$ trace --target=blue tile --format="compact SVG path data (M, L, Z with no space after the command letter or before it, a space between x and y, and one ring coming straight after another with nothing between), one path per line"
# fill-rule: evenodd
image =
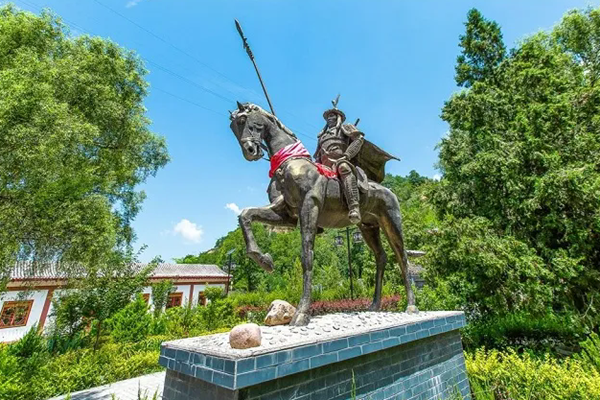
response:
M213 373L212 382L216 385L217 385L231 389L235 388L234 387L234 377L231 375L225 374L220 372L214 371Z
M201 354L194 354L193 361L194 364L197 365L205 365L205 356Z
M171 348L167 348L169 347L165 348L164 355L167 357L173 359L175 359L176 355L176 350Z
M406 327L404 326L400 327L398 327L390 330L390 334L389 332L390 337L398 336L397 337L404 335L406 332Z
M446 322L450 324L455 322L456 318L456 316L448 316L450 317L446 317Z
M425 321L420 324L420 330L423 329L428 329L433 327L434 325L434 321L432 320L428 320L430 321Z
M446 318L439 318L434 321L434 326L446 325L444 324L446 324Z
M191 364L183 363L182 362L180 372L186 375L191 375L193 376L192 366L189 365Z
M412 333L404 335L400 338L400 342L401 344L416 340L416 335L415 333Z
M265 354L267 355L263 355L256 358L256 369L260 369L265 367L270 366L276 363L276 354Z
M159 365L164 366L162 367L168 368L169 359L163 356L160 356L159 359Z
M377 351L382 349L382 342L374 342L376 343L371 343L363 345L362 348L362 352L363 354L367 354L372 352Z
M292 359L297 360L309 358L322 353L323 351L320 343L315 345L306 346L297 348L292 351Z
M335 340L330 342L323 343L323 353L327 353L340 350L348 347L348 341L345 337L344 339Z
M431 336L439 334L444 331L443 327L439 326L429 329L429 333Z
M220 358L213 357L212 363L212 367L214 370L223 371L224 369L224 360Z
M173 370L175 369L175 360L173 359L169 359L168 366L167 368Z
M285 376L306 370L310 367L308 358L303 360L293 362L277 366L277 377Z
M194 376L198 379L200 379L208 382L212 382L213 372L214 371L205 368L199 367L195 367L193 373L194 371Z
M393 338L390 338L383 340L383 348L388 348L394 346L396 346L400 344L400 338L396 337L391 337Z
M349 346L350 347L352 347L366 343L370 342L370 336L368 333L366 334L350 337L348 338Z
M376 341L378 341L383 339L389 337L389 331L387 330L382 330L384 331L371 332L370 334L370 338L371 342Z
M286 351L281 351L277 353L277 361L279 364L284 363L292 358L291 351L285 350Z
M237 375L236 379L236 383L235 387L236 389L254 385L260 383L267 381L272 380L276 378L276 367L272 367Z
M406 332L410 334L411 333L418 331L420 328L418 323L415 323L407 326L407 330Z
M429 330L427 329L423 329L425 330L421 330L416 333L416 338L419 339L425 338L429 336Z
M346 349L342 350L337 353L338 355L338 360L341 361L352 358L362 355L362 350L360 346L355 346L357 347L353 347Z
M185 362L189 361L190 355L191 354L187 351L183 350L177 350L175 358L175 360L180 361L185 361Z
M224 370L226 373L233 374L235 373L235 362L231 360L224 360Z
M255 358L247 358L249 359L244 359L237 361L237 374L241 374L255 369Z
M328 353L330 354L325 354L313 357L310 360L310 368L315 368L324 365L333 363L338 361L338 353Z

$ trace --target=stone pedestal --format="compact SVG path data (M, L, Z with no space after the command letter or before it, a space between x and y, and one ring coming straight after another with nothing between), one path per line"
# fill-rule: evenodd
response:
M241 350L230 349L227 333L186 339L164 343L161 349L160 364L167 368L163 400L266 400L421 399L470 399L469 386L466 374L459 329L465 325L464 313L460 312L424 312L412 315L401 313L366 312L327 315L313 318L307 327L291 327L287 326L261 327L263 342L260 347Z

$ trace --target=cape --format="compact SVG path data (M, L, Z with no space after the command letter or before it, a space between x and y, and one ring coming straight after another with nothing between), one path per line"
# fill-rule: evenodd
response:
M385 176L385 166L388 161L393 159L400 161L400 159L388 153L369 141L365 140L358 154L350 161L356 166L360 167L366 174L369 180L381 183Z

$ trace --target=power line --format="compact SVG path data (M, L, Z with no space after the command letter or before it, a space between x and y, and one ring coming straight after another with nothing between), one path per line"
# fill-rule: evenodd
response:
M169 74L206 92L233 104L235 100L222 95L175 72L168 68L145 57L140 57L141 59ZM222 116L228 117L227 115L204 106L198 103L154 86L153 88L166 94L195 106ZM94 32L62 17L60 19L67 25L84 33L99 36ZM316 139L300 130L293 128L290 124L285 124L298 134L310 140L316 141ZM38 10L43 8L30 1L26 0L15 0L21 3ZM133 21L129 21L155 37L159 37ZM94 1L120 15L117 11L113 10L96 0ZM163 39L159 39L177 49L177 46L173 45ZM283 112L289 115L293 114L284 110ZM224 75L215 70L220 75L227 79ZM194 59L194 57L184 52L185 54ZM122 17L129 20L127 17L123 16ZM195 60L203 65L199 60ZM235 82L229 79L229 80L237 85Z

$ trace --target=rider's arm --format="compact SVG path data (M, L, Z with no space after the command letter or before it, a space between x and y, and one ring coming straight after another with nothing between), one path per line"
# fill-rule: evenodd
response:
M344 155L349 161L356 156L359 152L363 144L364 140L364 136L362 132L352 125L349 124L345 125L343 130L345 134L351 138L351 142L344 154Z

